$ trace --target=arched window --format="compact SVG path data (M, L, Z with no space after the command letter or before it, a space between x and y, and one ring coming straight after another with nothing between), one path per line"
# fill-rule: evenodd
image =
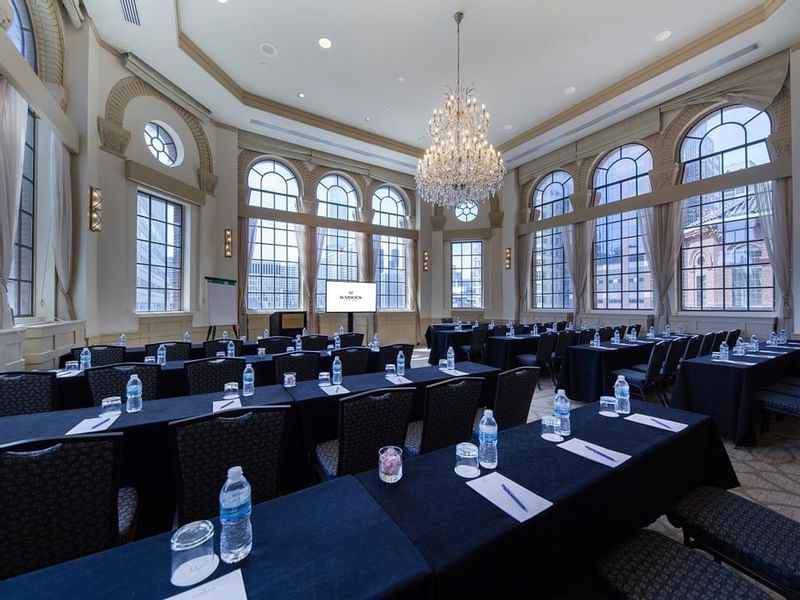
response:
M8 37L33 70L36 71L37 67L37 57L30 16L25 0L10 0L14 11L14 19L7 31Z
M376 264L377 300L379 309L402 310L407 309L406 290L406 270L407 242L404 237L376 235L374 244ZM372 198L372 206L374 211L373 224L392 227L405 227L406 208L404 199L397 190L389 186L382 186L375 191Z
M594 309L653 309L653 287L649 263L644 253L644 246L636 211L596 218L595 237L593 248L594 272ZM651 191L649 176L653 161L650 151L640 144L627 144L610 151L595 168L593 183L597 205L601 205L646 193Z
M325 310L326 280L358 281L358 246L355 232L344 229L320 228L318 232L319 266L317 285L317 309ZM358 204L357 195L353 184L345 177L335 174L329 174L322 178L317 187L318 216L353 221L357 220L356 211Z
M290 310L300 308L300 275L298 238L295 225L284 222L264 219L250 219L250 246L252 257L248 272L248 310ZM263 160L254 164L248 173L248 204L264 208L293 212L298 212L299 188L297 177L286 165L274 160Z
M572 289L570 275L563 244L562 229L558 227L536 231L534 241L532 267L532 304L534 308L568 309L573 307ZM574 191L573 178L566 171L553 171L539 181L534 190L531 199L531 204L535 222L572 212L571 197Z
M758 184L704 194L684 200L682 217L683 237L681 260L681 310L693 311L739 310L746 311L770 311L774 309L774 277L767 255L756 198L756 194L771 194L770 184ZM746 106L736 105L716 110L702 118L690 131L682 142L680 154L683 165L683 182L692 182L770 162L766 141L771 132L771 123L768 114ZM698 265L690 258L698 251L711 258Z

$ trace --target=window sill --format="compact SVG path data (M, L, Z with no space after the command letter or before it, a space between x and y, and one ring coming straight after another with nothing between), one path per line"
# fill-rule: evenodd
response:
M148 317L162 318L171 317L192 317L193 313L189 311L176 311L172 312L137 312L133 313L138 317Z
M781 317L777 312L771 311L680 311L675 314L676 317L685 318L702 318L706 317L725 318L733 318L768 319L770 320Z

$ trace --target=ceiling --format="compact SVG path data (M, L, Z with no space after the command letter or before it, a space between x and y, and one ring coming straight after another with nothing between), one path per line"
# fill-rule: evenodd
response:
M174 0L136 0L141 26L124 21L119 0L83 0L101 38L122 52L132 52L212 110L214 120L302 145L409 172L414 170L417 155L430 142L425 129L432 109L440 105L445 89L455 83L455 10L462 10L462 79L475 88L476 96L491 112L490 142L502 147L511 165L527 160L800 41L795 24L800 22L800 0L672 0L665 2L634 0L406 0L397 3L372 0L294 0L287 2L256 0ZM277 48L277 56L266 57L258 47L264 41ZM330 50L321 49L317 40L325 35L333 42ZM667 29L673 35L659 43L653 37ZM562 93L569 85L577 89L571 96Z

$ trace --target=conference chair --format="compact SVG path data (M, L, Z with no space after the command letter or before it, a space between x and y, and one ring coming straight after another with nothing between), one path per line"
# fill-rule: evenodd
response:
M271 336L273 337L262 338L258 340L258 348L265 348L265 354L272 355L286 352L289 346L294 346L294 341L291 337L285 336Z
M703 356L711 354L716 334L713 332L709 332L704 334L702 343L699 351L698 356Z
M494 417L498 424L498 429L505 429L527 423L530 407L539 379L539 369L535 367L518 367L498 374L497 391L494 404Z
M472 329L471 333L470 344L461 346L458 349L461 355L465 356L468 361L481 361L483 358L486 340L489 332L488 327L484 326L479 326Z
M441 323L446 324L452 324L453 322L453 318L441 318Z
M662 404L667 405L666 397L663 394L661 387L661 371L671 343L667 341L662 341L655 344L652 349L645 373L631 368L620 369L612 372L612 378L615 382L619 375L623 375L628 383L631 391L639 395L643 400L647 400L647 392L651 390L655 390Z
M610 341L613 334L613 328L609 326L606 326L599 329L600 341L602 342L606 342Z
M89 384L91 395L95 406L100 406L103 399L112 396L120 396L125 402L127 383L131 376L136 374L142 383L142 399L146 401L159 398L159 376L162 365L141 363L122 363L120 364L92 368L84 371Z
M623 324L616 327L614 327L614 330L619 332L620 338L622 340L624 340L628 329L626 325ZM612 338L613 336L613 331L612 333Z
M318 467L322 479L331 479L341 476L376 469L379 451L381 447L392 445L402 447L406 437L406 433L415 387L395 387L370 391L342 398L339 403L339 437L317 445L315 452Z
M319 371L319 362L320 354L316 351L304 351L278 354L273 355L273 360L275 372L275 379L276 383L282 383L284 374L288 372L294 372L296 377L296 381L305 381L317 379Z
M182 361L189 360L191 356L192 343L188 342L171 341L169 342L150 343L145 345L145 352L146 356L157 356L158 349L162 343L165 347L167 361Z
M697 357L699 354L703 339L703 335L692 335L688 340L682 360L686 360Z
M404 355L406 368L411 368L411 363L413 352L413 346L409 344L394 344L383 346L380 349L379 361L381 370L385 369L386 364L396 364L397 356L400 351L402 351Z
M726 339L726 342L729 348L733 348L740 337L741 333L741 329L736 329L729 332Z
M522 366L537 367L541 370L546 369L549 374L553 377L552 356L559 333L552 332L542 334L539 338L537 350L536 354L523 354L517 355L517 361ZM540 390L542 383L538 382Z
M177 509L179 525L196 520L213 518L219 515L219 492L226 479L228 467L240 465L251 487L251 500L253 504L279 496L279 478L290 410L290 406L278 405L265 407L252 407L175 421L169 424L174 450L174 457L177 486Z
M328 337L325 335L312 334L312 335L301 336L302 350L322 351L326 350L328 345Z
M484 382L484 378L461 377L429 385L425 389L422 420L409 423L405 439L406 454L410 457L449 446L471 439L475 416Z
M574 343L575 333L571 331L564 330L559 332L553 353L552 354L550 362L552 368L551 374L555 386L557 383L556 374L559 372L566 356L567 348Z
M719 351L720 346L722 342L726 340L728 333L727 331L720 331L715 334L711 352L715 352Z
M343 375L354 375L366 373L368 370L368 366L371 350L364 347L350 347L332 351L331 360L338 356L342 364L342 369Z
M508 332L508 328L507 325L495 325L494 329L489 330L488 337L499 337L506 336Z
M120 346L96 345L94 346L88 346L91 356L91 362L92 366L102 366L124 362L125 347ZM76 347L71 350L73 360L80 361L80 355L84 347Z
M588 329L580 331L578 341L575 345L587 345L593 340L594 336L594 329Z
M669 346L665 359L658 377L661 385L665 392L669 384L673 382L680 362L685 353L689 338L678 338L667 342ZM649 364L636 364L630 368L644 373L648 370Z
M0 580L110 548L128 539L132 530L138 500L135 488L119 488L122 433L102 433L90 435L68 436L28 441L0 446L0 529L3 533L0 549Z
M565 331L567 326L567 322L565 321L560 321L556 323L556 331L561 332L561 331Z
M0 373L0 416L7 416L50 411L56 409L56 373L47 372L19 371Z
M364 333L351 332L347 332L339 335L341 348L350 347L359 347L363 346L364 337Z
M637 339L641 337L641 331L642 325L637 323L628 327L628 333L630 333L635 329L637 335Z
M237 382L241 384L246 362L244 358L205 358L186 362L184 368L188 382L189 394L193 395L224 391L224 383Z
M235 356L241 356L242 352L243 344L241 340L232 338L227 340L218 339L203 342L204 349L204 353L207 358L216 357L218 352L223 352L227 357L227 350L229 342L233 342L234 348Z

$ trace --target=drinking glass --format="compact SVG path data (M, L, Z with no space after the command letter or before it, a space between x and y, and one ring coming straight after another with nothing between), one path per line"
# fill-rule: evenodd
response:
M711 358L714 359L720 359L720 352L716 351L718 352L712 352Z
M395 483L402 478L402 449L395 446L384 446L379 451L379 466L378 470L380 480L386 483Z
M283 383L284 387L296 387L296 372L284 372Z
M456 445L456 459L455 472L460 476L466 478L473 478L480 475L480 471L478 459L478 447L474 444L467 442L463 442Z
M216 357L220 358L224 358L226 355L227 354L223 351L217 351L216 353Z
M386 364L385 369L385 375L388 376L394 376L396 373L396 365L394 364Z
M550 415L542 417L542 432L541 437L547 441L556 442L562 442L564 438L556 432L560 430L560 421L559 417Z
M295 351L295 347L293 346L287 346L286 351L288 353L292 353Z
M265 356L266 354L266 348L262 347L259 347L257 350L257 355L260 356Z
M440 370L447 369L447 360L445 359L440 359L438 362L438 367Z
M610 396L600 396L600 409L599 414L602 416L612 418L616 418L618 415L616 411L617 407L617 398Z
M214 552L214 526L209 520L190 522L177 530L172 536L170 542L172 553L171 583L176 586L183 587L191 586L205 579L214 572L219 563L219 558Z
M117 415L121 414L121 396L113 396L102 399L101 404L101 412L99 416L104 417Z
M224 392L223 399L228 400L235 399L239 397L239 386L238 382L229 382L224 384Z
M69 371L78 371L79 369L79 361L66 361L65 366L66 370Z
M322 386L327 386L331 385L331 376L329 372L320 372L319 375L319 385Z
M156 357L154 356L145 356L144 358L144 362L145 364L149 364L156 363Z

